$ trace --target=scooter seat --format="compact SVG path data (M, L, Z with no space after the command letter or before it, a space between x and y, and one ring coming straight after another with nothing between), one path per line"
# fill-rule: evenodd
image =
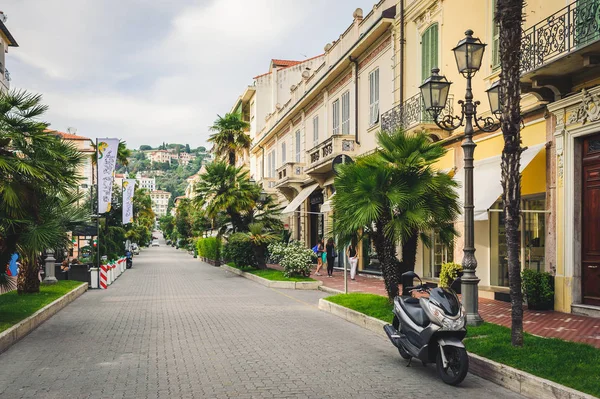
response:
M418 299L412 297L408 297L410 298L403 299L399 301L400 305L402 308L410 318L413 321L418 325L422 327L429 325L430 321L424 311L421 307Z

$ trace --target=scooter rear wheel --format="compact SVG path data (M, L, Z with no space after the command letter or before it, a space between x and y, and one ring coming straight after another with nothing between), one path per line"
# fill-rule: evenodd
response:
M438 350L436 361L436 366L438 373L445 384L453 385L458 385L463 381L467 374L469 367L469 359L466 350L463 348L451 346L444 346L443 348L445 356L448 362L448 367L444 369L440 351Z

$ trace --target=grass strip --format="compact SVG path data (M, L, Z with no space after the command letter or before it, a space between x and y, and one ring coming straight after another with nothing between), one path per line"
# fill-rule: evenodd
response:
M63 296L84 283L77 281L70 281L60 281L52 285L40 284L40 293L30 294L18 295L16 290L0 295L0 332L4 331L33 314L37 311L59 298Z
M468 351L491 360L495 361L594 396L600 397L600 350L590 345L561 340L554 338L544 338L524 333L524 347L520 348L511 346L511 333L509 328L489 323L485 323L480 326L467 328L468 332L464 342ZM324 298L329 301L354 310L389 323L393 320L392 306L386 297L372 294L356 293L336 295Z
M308 282L317 281L309 277L295 276L297 277L285 277L283 271L274 269L258 269L250 267L240 267L231 262L226 265L255 275L266 279L272 281L302 282Z

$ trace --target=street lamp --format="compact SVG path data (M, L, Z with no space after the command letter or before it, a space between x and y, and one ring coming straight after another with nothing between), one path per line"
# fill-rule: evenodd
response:
M473 164L473 156L476 145L473 140L473 120L480 131L489 132L497 130L501 125L492 117L478 117L477 112L478 101L473 101L472 87L471 80L480 68L486 44L482 43L478 38L473 38L473 31L467 29L465 38L461 40L453 50L459 71L467 80L465 100L458 101L461 107L461 116L456 116L442 113L445 107L451 83L443 76L438 75L440 69L432 69L432 75L420 86L425 108L432 116L437 126L446 131L452 131L464 125L464 133L465 137L463 143L465 180L464 213L465 237L463 252L462 296L467 316L467 322L471 325L477 325L483 322L478 312L478 286L479 280L476 274L477 261L475 257L474 238ZM491 87L487 92L492 111L497 117L500 107L500 98L499 85Z

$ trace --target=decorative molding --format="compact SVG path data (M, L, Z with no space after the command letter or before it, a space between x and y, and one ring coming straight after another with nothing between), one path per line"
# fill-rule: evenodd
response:
M385 48L389 46L391 42L391 36L389 36L384 40L374 49L359 63L359 71L367 64L371 61L382 52Z
M329 90L330 94L333 94L338 90L352 78L352 71L349 71L348 73L335 83L331 89Z
M420 35L431 25L436 22L441 22L439 17L442 8L438 0L433 5L420 14L415 20L419 34Z
M309 115L310 114L319 106L323 103L324 99L323 95L321 95L318 99L309 106L305 111L305 115Z
M299 115L297 118L292 120L292 126L296 126L297 125L300 123L302 119L302 115Z
M582 95L581 102L578 106L569 113L567 119L567 125L570 125L578 123L585 124L589 122L594 122L600 120L600 96L593 94L583 88L581 94Z

